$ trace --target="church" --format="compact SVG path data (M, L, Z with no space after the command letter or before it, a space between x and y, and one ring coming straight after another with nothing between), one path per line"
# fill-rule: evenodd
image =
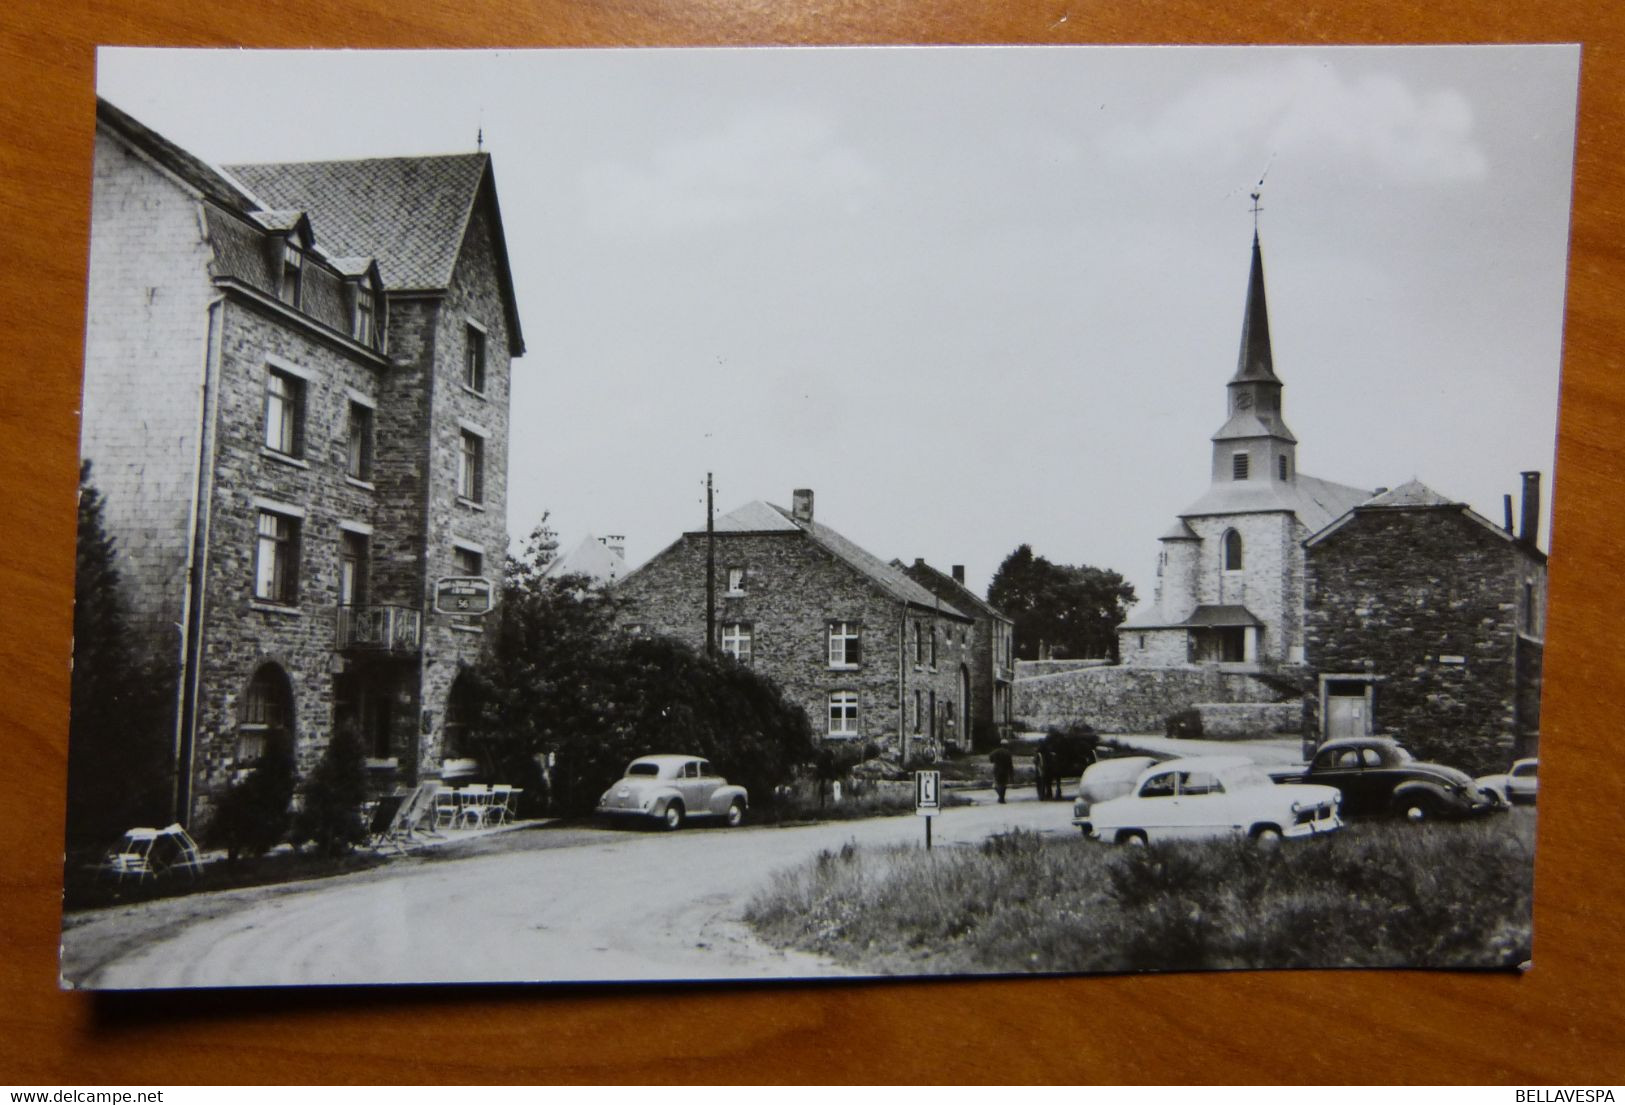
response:
M1274 372L1261 248L1255 227L1237 370L1227 386L1227 419L1213 436L1208 490L1182 511L1161 538L1155 599L1118 628L1120 659L1125 666L1160 667L1210 663L1264 669L1305 663L1304 597L1306 539L1373 495L1373 491L1310 476L1297 470L1296 439L1284 419L1283 382Z

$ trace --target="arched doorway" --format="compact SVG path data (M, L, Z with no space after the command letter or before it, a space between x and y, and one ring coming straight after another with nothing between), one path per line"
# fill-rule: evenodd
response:
M236 760L239 768L247 768L258 762L268 751L280 745L292 751L293 745L293 700L291 684L284 670L277 663L265 663L256 670L248 685L241 707L237 736Z
M444 777L449 778L473 774L478 768L471 737L471 725L477 713L477 698L473 680L465 670L455 678L448 693L444 715L442 758L442 770Z

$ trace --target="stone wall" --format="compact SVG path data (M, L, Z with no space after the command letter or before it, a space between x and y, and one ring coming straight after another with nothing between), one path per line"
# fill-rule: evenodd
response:
M1302 723L1301 703L1295 700L1284 702L1237 703L1199 703L1194 706L1201 718L1204 738L1220 740L1259 739L1284 734L1299 735Z
M1162 733L1169 714L1206 703L1280 703L1284 697L1281 680L1254 673L1227 671L1210 666L1186 665L1163 668L1114 666L1091 668L1018 680L1015 686L1015 715L1037 729L1083 720L1103 733Z
M1526 600L1543 606L1546 567L1537 555L1456 507L1445 507L1364 510L1309 549L1306 624L1311 676L1304 695L1306 732L1320 733L1320 680L1349 674L1373 678L1372 721L1378 731L1398 738L1416 753L1478 773L1505 769L1520 730L1517 677L1520 630L1542 624L1543 612L1525 610ZM1525 660L1525 715L1528 711L1534 661Z
M1102 659L1075 659L1021 660L1017 659L1016 664L1016 681L1048 675L1110 665L1110 661Z

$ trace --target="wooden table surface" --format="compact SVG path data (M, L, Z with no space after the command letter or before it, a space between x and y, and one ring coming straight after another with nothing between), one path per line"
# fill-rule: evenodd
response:
M0 732L6 759L6 845L0 849L0 1082L64 1085L209 1082L604 1081L1487 1082L1524 1085L1625 1081L1625 922L1625 788L1620 623L1625 606L1625 82L1625 5L1603 0L1498 3L1398 0L1096 0L678 0L443 4L420 0L242 5L215 0L14 0L0 20L0 283L5 335L0 413L0 597ZM65 761L77 434L95 45L471 47L864 43L1441 43L1458 42L1583 42L1582 84L1551 580L1534 970L1522 977L1414 972L1271 972L1145 977L732 986L394 989L108 996L60 993L56 987L61 799Z

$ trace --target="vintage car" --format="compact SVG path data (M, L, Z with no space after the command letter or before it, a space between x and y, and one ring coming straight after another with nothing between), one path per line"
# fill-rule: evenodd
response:
M1497 795L1486 790L1460 769L1416 760L1410 752L1391 738L1371 736L1333 739L1320 746L1306 769L1276 776L1284 782L1301 782L1336 787L1342 794L1342 812L1346 815L1394 813L1414 821L1474 816L1504 808Z
M1244 836L1265 844L1330 832L1341 828L1338 791L1319 785L1277 784L1251 760L1237 755L1178 759L1157 763L1142 771L1127 794L1091 804L1074 821L1088 836L1106 842L1141 844L1157 841Z
M652 819L670 830L678 829L690 818L718 818L731 827L741 824L748 806L748 795L743 787L729 784L713 771L708 761L696 756L667 754L640 757L629 765L622 779L603 793L595 811L601 815Z
M1155 765L1159 760L1150 756L1131 756L1099 760L1085 769L1081 775L1073 807L1073 823L1081 827L1087 836L1090 830L1088 818L1093 805L1128 794L1145 770Z
M1481 788L1496 794L1506 805L1521 804L1532 804L1536 802L1538 787L1538 758L1528 758L1515 761L1506 773L1478 777L1474 782Z

